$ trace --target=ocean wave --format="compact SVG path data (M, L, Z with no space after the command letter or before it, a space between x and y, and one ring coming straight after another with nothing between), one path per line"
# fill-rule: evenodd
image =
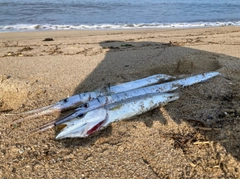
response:
M159 28L189 28L208 27L229 26L240 26L240 21L234 21L236 22L229 21L227 22L207 22L177 23L149 23L129 24L96 24L88 25L90 24L72 25L66 25L38 24L24 24L8 25L0 26L0 32L4 32L23 31L30 31L51 30L91 30L122 29L132 29Z

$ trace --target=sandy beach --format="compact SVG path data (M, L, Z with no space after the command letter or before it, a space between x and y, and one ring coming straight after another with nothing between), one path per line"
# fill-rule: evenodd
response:
M93 178L221 178L240 178L240 42L240 27L219 27L217 28L183 29L108 30L76 31L52 31L0 33L0 166L0 178ZM103 130L84 139L75 139L55 140L55 129L29 136L27 134L38 126L57 118L59 114L37 118L18 124L10 124L20 116L6 116L5 113L16 113L26 111L51 104L74 94L94 90L109 84L113 85L161 73L176 76L197 74L211 71L221 72L223 76L216 77L206 82L180 89L180 99L141 115L128 120L115 123Z

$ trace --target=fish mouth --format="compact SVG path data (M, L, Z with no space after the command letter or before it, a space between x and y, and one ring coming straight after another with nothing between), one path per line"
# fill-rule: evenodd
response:
M68 134L64 134L64 136L61 135L61 132L63 132L65 127L67 127L67 125L65 124L61 124L57 126L56 125L56 130L57 134L56 139L70 138L71 137L74 135L76 135L80 133L81 129L77 128L79 129L77 129L78 131L75 130ZM102 124L103 124L105 120L104 120L102 121L101 121L91 128L87 129L89 130L84 130L84 126L85 127L87 126L85 125L82 126L82 131L86 131L82 136L82 137L86 137L101 129L103 127Z
M89 112L84 116L82 117L78 117L71 120L63 123L56 126L57 136L56 134L56 139L70 138L77 137L86 137L99 130L104 126L104 123L107 118L107 113L105 109L104 108L100 108Z

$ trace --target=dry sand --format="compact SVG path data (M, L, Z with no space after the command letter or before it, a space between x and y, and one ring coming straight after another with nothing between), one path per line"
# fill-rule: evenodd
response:
M0 33L0 144L0 178L132 178L240 178L240 172L240 38L240 27L220 27L218 28L187 29L87 31L56 31L40 32ZM9 125L19 116L5 116L4 113L20 112L48 105L79 92L90 91L108 84L115 84L137 79L159 73L163 73L176 76L195 74L210 71L220 71L225 77L217 77L206 82L182 89L180 99L167 105L131 119L113 124L107 128L85 139L70 139L58 141L54 139L55 131L51 130L31 136L26 136L30 130L53 119L58 116L48 116L24 122L18 125ZM52 38L54 41L42 41L47 38Z

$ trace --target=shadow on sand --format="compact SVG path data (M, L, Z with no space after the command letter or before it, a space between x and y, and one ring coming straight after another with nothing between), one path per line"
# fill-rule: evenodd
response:
M240 86L238 74L238 68L233 64L238 64L239 59L231 56L204 51L179 46L179 44L169 43L143 42L104 41L100 43L101 48L108 50L105 57L93 72L81 83L75 91L75 94L85 91L90 91L108 84L112 85L138 79L155 74L165 74L177 76L182 75L189 75L212 71L219 71L226 77L217 77L206 82L181 89L180 99L165 106L148 112L142 115L130 119L132 125L128 126L127 122L120 122L113 126L118 126L122 125L126 128L124 132L114 133L117 128L111 126L85 139L76 139L60 140L66 146L84 146L93 145L100 138L109 138L109 143L113 140L116 142L117 138L123 138L127 135L131 135L131 130L135 130L132 123L142 123L146 124L146 128L152 128L155 121L159 121L162 126L159 130L160 135L174 140L174 147L183 149L184 154L188 152L189 148L195 147L202 142L213 143L213 151L216 144L221 144L235 159L240 160L240 119L239 121L240 111L239 105L240 99L240 94L237 92ZM111 136L115 134L115 139ZM230 60L232 65L228 64Z

